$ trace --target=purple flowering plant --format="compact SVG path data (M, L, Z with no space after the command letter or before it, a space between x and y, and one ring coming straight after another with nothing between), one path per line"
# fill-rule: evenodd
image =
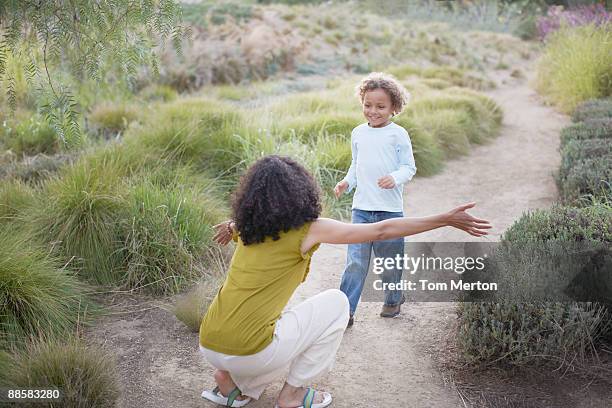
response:
M539 37L542 41L549 35L563 26L575 27L593 24L597 26L605 25L612 22L612 13L607 11L603 4L599 3L586 6L581 6L565 10L563 6L551 6L548 10L547 15L539 18L537 22L537 26Z

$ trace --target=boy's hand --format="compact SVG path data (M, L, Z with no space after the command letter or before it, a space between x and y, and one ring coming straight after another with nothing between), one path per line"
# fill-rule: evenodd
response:
M387 175L377 180L377 183L380 188L386 189L390 189L395 188L396 184L394 179L391 175Z
M334 187L334 193L337 199L338 198L347 190L347 189L349 185L347 181L344 180L340 182Z
M229 220L213 226L215 233L213 240L217 243L221 245L227 245L232 238L233 234L233 228L232 224L234 224L232 220Z

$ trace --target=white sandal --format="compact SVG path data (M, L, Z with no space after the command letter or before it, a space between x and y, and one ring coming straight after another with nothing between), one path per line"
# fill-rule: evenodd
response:
M301 406L296 408L324 408L330 405L332 401L332 397L330 393L326 392L319 391L324 395L324 400L319 403L314 403L315 390L311 388L307 388L307 391L305 395ZM281 408L276 405L275 408Z
M206 399L212 402L228 407L239 408L244 406L250 402L252 398L248 397L242 400L235 399L240 396L241 392L237 387L233 389L227 397L222 394L218 386L216 386L212 391L206 390L202 392L201 396Z

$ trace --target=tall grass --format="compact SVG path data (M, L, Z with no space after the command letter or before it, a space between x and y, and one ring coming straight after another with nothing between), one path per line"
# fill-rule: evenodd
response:
M175 293L187 282L199 275L198 266L206 247L212 244L212 225L222 220L222 202L209 195L197 194L194 190L178 187L162 189L146 182L132 188L129 194L130 210L124 226L126 231L125 242L126 268L125 282L129 288L145 287L157 293Z
M80 340L71 338L67 341L37 341L32 343L23 351L12 357L9 371L11 387L23 389L58 389L61 393L61 401L50 401L50 406L56 406L82 408L108 408L116 406L120 395L120 387L116 365L114 359L109 352L98 346L87 346ZM30 402L23 401L18 406L31 407L40 407L40 401Z
M564 112L571 112L579 103L591 99L600 98L612 95L612 28L609 23L598 27L592 25L574 28L564 28L551 35L538 66L537 83L537 89Z
M48 255L44 249L32 243L21 234L12 229L2 228L0 232L0 342L7 346L11 345L22 346L24 341L30 338L51 338L64 336L75 329L77 322L84 322L87 312L92 312L92 303L84 296L85 287L67 270L62 268L59 260Z
M20 181L3 181L0 185L0 225L15 220L19 216L21 212L28 208L32 205L35 198L35 193L33 189Z
M178 297L174 306L173 311L176 317L188 327L192 332L198 332L203 317L223 282L224 277L209 277L209 278L197 284L185 294Z
M99 284L110 284L118 281L122 274L121 269L123 256L118 220L125 218L125 193L121 177L125 170L117 160L109 158L99 163L83 160L63 172L60 177L48 183L45 190L42 205L34 209L31 215L31 223L34 236L56 248L59 254L85 277Z

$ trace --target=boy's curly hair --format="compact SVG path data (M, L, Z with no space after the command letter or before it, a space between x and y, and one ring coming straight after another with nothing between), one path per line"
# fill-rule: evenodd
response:
M382 89L390 96L392 105L394 110L394 115L400 114L410 98L410 94L409 93L400 82L391 75L380 72L372 72L360 82L356 89L357 96L359 97L361 103L363 104L365 92L377 89Z
M241 179L239 186L232 199L232 216L241 239L245 245L263 242L267 236L278 241L280 231L286 232L292 229L300 227L306 223L317 219L321 213L320 190L318 185L312 175L300 164L288 157L272 155L262 158L252 165Z

